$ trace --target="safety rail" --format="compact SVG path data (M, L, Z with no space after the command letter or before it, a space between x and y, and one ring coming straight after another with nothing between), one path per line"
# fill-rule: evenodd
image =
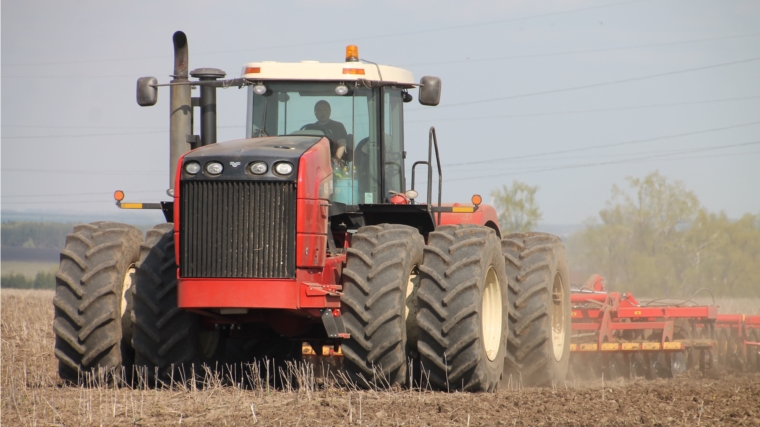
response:
M412 178L411 189L414 190L415 186L415 170L417 165L424 164L428 166L427 193L427 203L426 210L434 219L432 208L432 169L430 166L432 162L432 156L433 148L435 148L435 152L438 175L438 207L440 207L442 203L442 173L436 134L435 128L431 125L429 132L429 140L428 161L418 161L413 164L412 171ZM438 219L437 217L436 225L440 224L441 216L441 212L438 212Z

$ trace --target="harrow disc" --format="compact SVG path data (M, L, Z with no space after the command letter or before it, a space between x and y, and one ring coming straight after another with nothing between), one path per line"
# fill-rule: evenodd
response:
M648 371L646 375L646 379L667 378L670 376L670 365L666 359L664 352L658 351L646 354L645 355L645 359L648 365Z
M760 347L756 346L747 346L747 366L748 370L756 372L760 371ZM749 335L750 341L755 342L760 342L760 331L756 330L752 330Z
M727 332L724 330L720 330L717 334L717 352L716 357L719 364L723 366L728 366L728 342L729 338Z
M647 360L643 354L639 353L633 353L628 356L629 373L631 377L649 377L649 365Z
M669 365L670 370L669 375L672 379L682 374L686 371L687 367L687 355L685 351L680 351L668 354L666 358L668 359Z
M605 377L614 380L620 378L627 378L630 376L629 367L629 363L627 363L623 354L608 354L604 356L603 366L605 367Z

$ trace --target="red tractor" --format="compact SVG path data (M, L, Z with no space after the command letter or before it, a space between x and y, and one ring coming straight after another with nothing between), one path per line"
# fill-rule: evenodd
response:
M239 78L225 80L222 70L205 68L189 72L186 34L174 33L175 65L171 89L171 154L170 203L127 203L117 191L117 204L122 208L162 209L167 221L148 232L144 242L136 228L111 222L77 226L67 240L57 277L55 333L61 378L80 382L82 374L96 368L118 373L144 367L151 385L187 379L189 369L266 358L280 360L300 357L303 349L331 348L343 355L342 369L360 385L369 386L379 373L391 384L409 384L409 364L420 363L431 384L441 390L491 391L508 378L529 385L563 380L567 371L570 339L569 285L563 245L557 237L538 232L501 236L495 209L474 196L471 204L441 204L441 174L435 130L430 129L428 159L413 163L411 186L405 176L403 109L416 87L421 105L438 105L442 83L437 77L423 77L418 84L407 70L360 61L356 46L348 46L345 62L246 63ZM247 87L248 107L245 139L216 143L216 87ZM156 104L158 81L148 76L137 81L137 101L143 106ZM427 201L419 203L414 188L416 166L427 166ZM193 107L200 107L200 136L192 135ZM433 203L433 150L438 172L437 202ZM200 87L200 97L191 97L192 87Z

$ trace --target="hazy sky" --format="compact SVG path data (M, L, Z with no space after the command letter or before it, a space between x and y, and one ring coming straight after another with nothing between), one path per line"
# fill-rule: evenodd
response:
M127 2L2 0L2 210L115 213L112 191L122 188L129 200L146 202L167 199L169 90L161 90L157 106L142 109L135 102L135 79L153 75L166 83L173 69L171 35L178 29L188 34L191 68L217 67L236 78L245 62L264 60L342 62L346 44L357 44L363 59L410 69L417 79L426 74L443 78L442 103L436 108L406 103L406 144L408 165L426 157L428 126L437 127L444 172L444 201L467 201L474 192L487 196L492 190L515 179L540 187L537 198L547 224L574 224L596 215L609 198L612 184L625 185L625 176L641 177L656 170L672 180L682 180L711 212L723 210L731 217L760 212L760 6L757 0L699 0L431 1L193 1L131 1ZM219 141L244 137L246 90L227 89L219 92ZM135 212L136 221L161 216L155 212Z

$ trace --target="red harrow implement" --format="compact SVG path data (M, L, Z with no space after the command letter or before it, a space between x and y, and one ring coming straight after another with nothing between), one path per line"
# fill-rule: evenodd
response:
M671 378L681 374L691 367L698 367L703 372L717 365L744 370L760 370L760 316L748 316L741 314L719 314L719 305L695 305L691 302L673 305L659 304L655 301L640 303L630 292L606 292L601 276L595 274L581 290L573 290L571 294L572 313L571 372L577 377L604 377L610 379L621 377Z

